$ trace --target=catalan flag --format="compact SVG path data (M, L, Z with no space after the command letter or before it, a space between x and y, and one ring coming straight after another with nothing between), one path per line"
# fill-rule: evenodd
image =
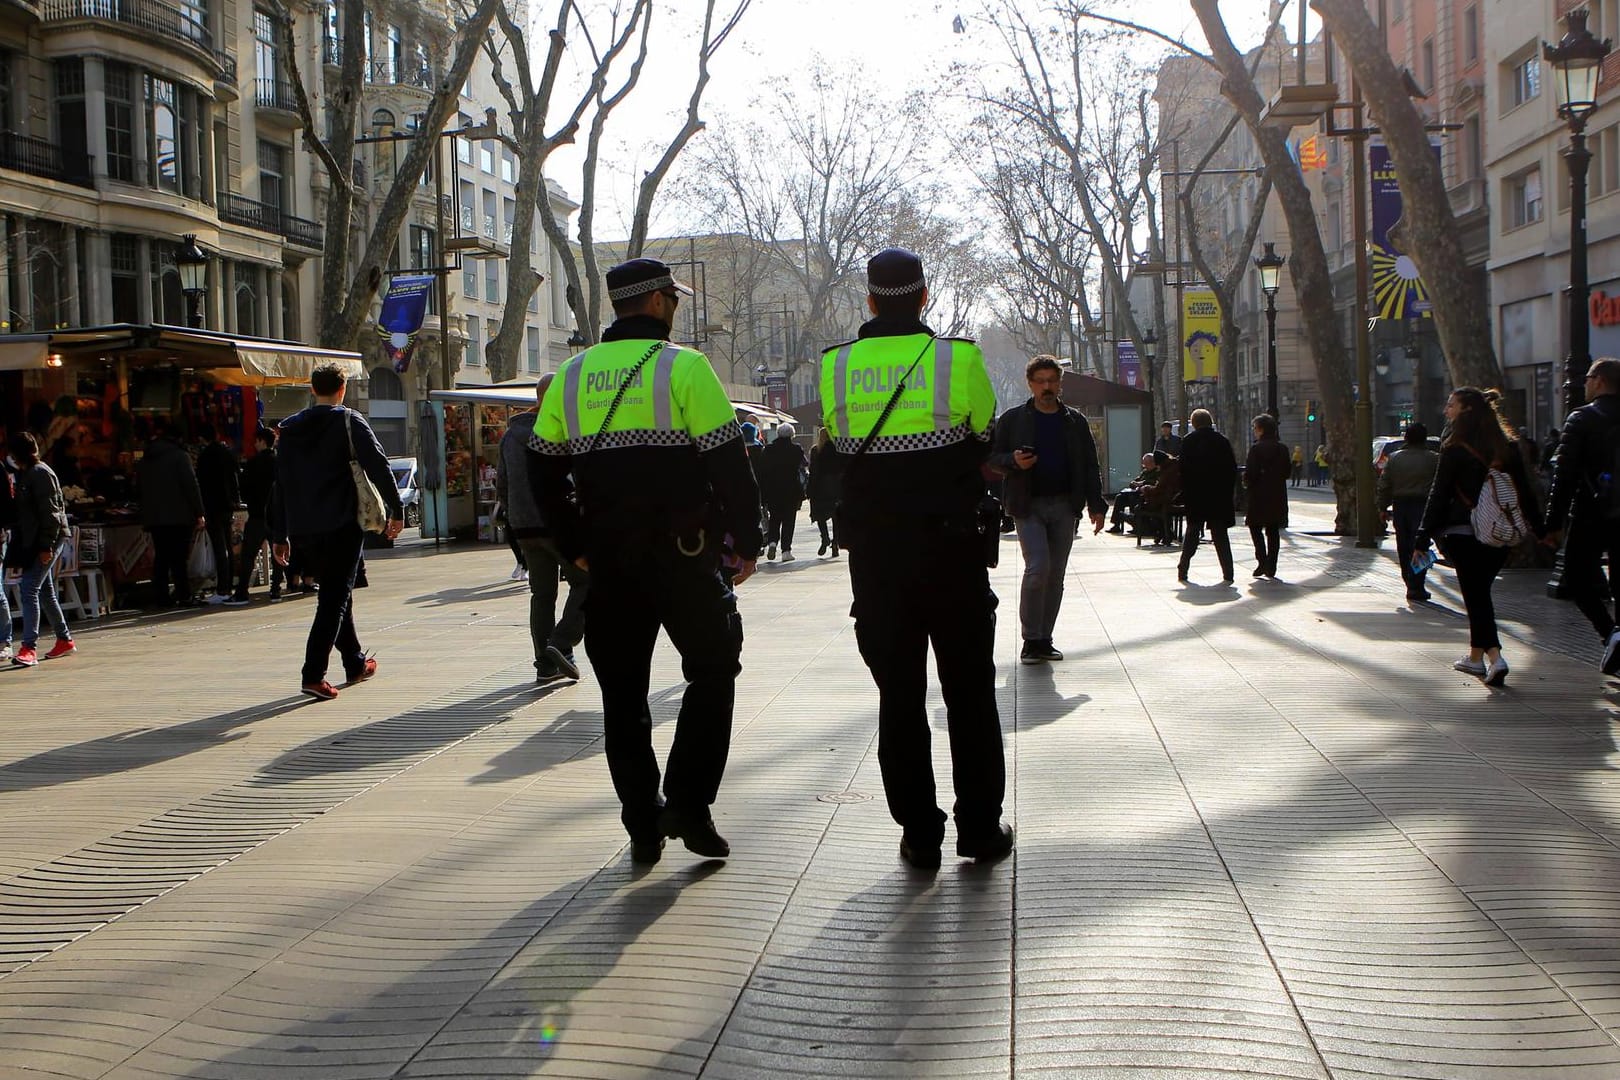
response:
M1308 172L1318 169L1326 168L1327 160L1326 148L1320 135L1313 135L1299 142L1297 153L1297 158L1302 172Z

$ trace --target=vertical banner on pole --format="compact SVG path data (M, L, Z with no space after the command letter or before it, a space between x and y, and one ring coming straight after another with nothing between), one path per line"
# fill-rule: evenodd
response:
M408 370L411 356L424 320L429 294L436 280L434 275L396 275L391 281L383 300L377 323L378 331L395 371L402 374Z
M1183 340L1184 382L1213 381L1217 378L1220 325L1220 307L1213 290L1189 290L1183 294Z
M1372 279L1372 312L1378 319L1398 319L1429 316L1432 308L1426 288L1412 259L1395 248L1388 234L1401 221L1403 204L1396 167L1383 140L1373 139L1368 146L1370 187ZM1438 161L1441 149L1436 143L1431 145Z
M1139 357L1134 342L1127 340L1116 342L1116 378L1119 383L1135 389L1144 389L1144 384Z

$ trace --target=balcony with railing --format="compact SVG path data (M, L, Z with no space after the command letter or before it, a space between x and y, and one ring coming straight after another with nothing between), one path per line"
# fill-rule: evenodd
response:
M186 43L212 53L213 43L204 8L193 4L175 5L158 0L44 0L41 11L41 24L48 26L85 21L107 21L137 28L159 36Z
M272 109L297 116L298 111L296 96L292 85L288 80L271 77L257 77L255 81L255 103L261 109Z
M213 56L220 67L220 73L215 82L223 83L235 87L238 81L238 66L236 57L232 54L223 50L214 50Z
M93 186L87 168L72 170L84 175L69 175L60 147L54 142L11 131L2 131L0 135L0 168L10 169L45 178L58 180L86 187Z
M221 193L218 202L218 214L222 221L280 235L293 244L319 251L324 248L324 231L322 225L287 213L277 206L257 201L235 193Z

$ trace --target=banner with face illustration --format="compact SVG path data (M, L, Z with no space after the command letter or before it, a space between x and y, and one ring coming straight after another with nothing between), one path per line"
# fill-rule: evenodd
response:
M1211 290L1189 290L1183 294L1183 340L1184 382L1213 381L1218 377L1219 338L1221 330L1221 313L1215 293Z

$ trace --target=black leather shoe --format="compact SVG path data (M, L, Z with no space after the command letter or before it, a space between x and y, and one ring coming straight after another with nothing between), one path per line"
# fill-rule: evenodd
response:
M1014 835L1012 827L1004 823L999 823L993 832L964 835L959 832L956 847L956 853L959 857L971 859L977 862L991 862L1003 858L1014 849Z
M930 846L920 842L915 844L908 838L903 836L900 845L900 857L912 867L924 870L937 870L942 863L941 845L937 842Z
M664 837L641 839L631 839L631 861L638 865L652 865L660 861L665 843Z
M730 853L729 844L718 833L710 815L706 810L694 813L667 808L663 811L660 821L660 830L665 836L680 839L689 851L707 858L727 858Z

